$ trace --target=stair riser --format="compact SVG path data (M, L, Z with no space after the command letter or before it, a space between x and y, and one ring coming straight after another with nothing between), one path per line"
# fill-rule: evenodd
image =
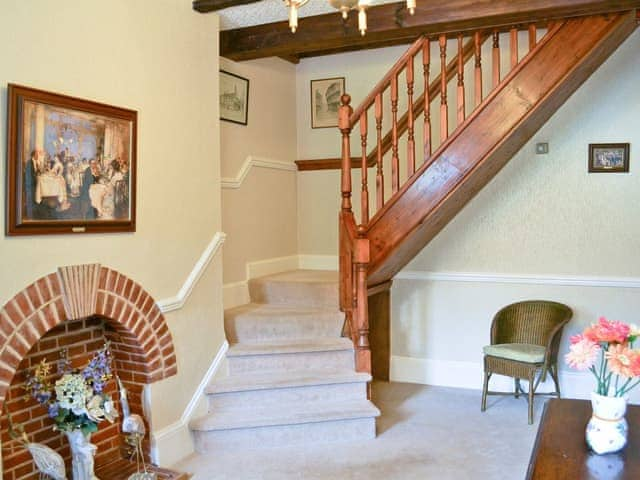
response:
M366 400L366 383L362 382L353 383L318 385L312 385L301 387L283 388L212 394L207 395L209 404L209 411L219 413L226 411L235 411L254 408L257 404L261 407L274 406L280 406L284 404L319 404L324 403L329 399L335 401Z
M343 313L327 314L320 314L314 315L302 315L298 317L288 316L281 317L261 315L241 314L230 318L225 316L225 332L229 343L254 342L277 340L291 340L308 339L318 337L340 337L344 320Z
M258 355L234 356L227 356L230 375L239 374L251 374L263 372L283 372L295 370L348 370L354 368L354 354L352 350L339 350L335 351L308 352L298 353Z
M196 451L202 454L218 452L225 449L246 448L264 448L297 444L310 444L371 439L375 438L375 418L361 418L350 420L341 420L302 424L210 431L194 431L194 438Z
M301 306L319 308L324 307L339 310L339 294L338 285L334 283L302 283L267 281L249 281L249 290L251 301L255 303L285 304L295 306Z

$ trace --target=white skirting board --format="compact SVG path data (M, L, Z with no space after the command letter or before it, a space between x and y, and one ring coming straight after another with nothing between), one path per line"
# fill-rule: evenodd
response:
M220 348L179 420L151 434L151 458L154 463L162 465L171 465L195 452L192 436L189 427L189 422L197 413L206 411L206 400L203 392L220 368L222 364L229 346L226 340Z
M473 389L481 391L483 380L483 367L482 363L417 358L400 356L391 356L390 381L422 384L447 387ZM559 376L561 393L564 398L590 399L590 393L595 387L595 379L591 373L560 369ZM489 388L494 391L512 391L514 387L513 378L493 374L490 381ZM547 375L547 380L538 387L538 391L543 392L554 391L553 381ZM640 390L634 390L629 397L630 403L640 403Z

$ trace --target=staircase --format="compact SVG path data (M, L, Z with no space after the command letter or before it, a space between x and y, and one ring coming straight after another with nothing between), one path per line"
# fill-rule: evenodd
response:
M372 379L368 373L356 373L354 366L354 349L351 340L341 337L345 317L338 307L338 281L337 272L294 271L251 280L249 286L251 303L225 311L225 331L230 346L227 353L229 376L215 381L206 389L209 405L208 414L191 423L197 451L202 453L227 448L285 445L293 443L367 439L375 437L375 418L381 413L367 398L367 383Z
M368 296L388 286L390 281L464 206L508 161L576 90L637 27L636 11L567 19L544 25L498 26L481 30L442 34L435 38L422 37L415 42L355 110L351 108L349 95L343 95L339 115L339 127L342 139L341 210L339 216L340 242L340 308L346 313L348 332L356 349L357 371L371 372L371 349L369 341ZM360 188L353 193L351 170L359 166ZM356 198L359 222L352 206L352 196ZM360 156L352 157L352 142ZM406 104L406 113L399 117L399 109ZM452 51L457 53L448 61Z

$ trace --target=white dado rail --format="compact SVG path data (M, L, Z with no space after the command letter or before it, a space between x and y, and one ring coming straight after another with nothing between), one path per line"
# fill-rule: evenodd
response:
M256 167L269 169L289 171L296 171L297 167L295 164L267 158L254 156L247 156L244 162L235 178L225 177L221 178L221 187L224 189L239 189L252 168Z

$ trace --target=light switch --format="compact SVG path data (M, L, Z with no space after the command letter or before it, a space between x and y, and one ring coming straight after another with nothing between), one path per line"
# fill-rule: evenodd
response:
M541 143L536 143L536 154L548 154L549 152L549 144L545 142L539 142Z

